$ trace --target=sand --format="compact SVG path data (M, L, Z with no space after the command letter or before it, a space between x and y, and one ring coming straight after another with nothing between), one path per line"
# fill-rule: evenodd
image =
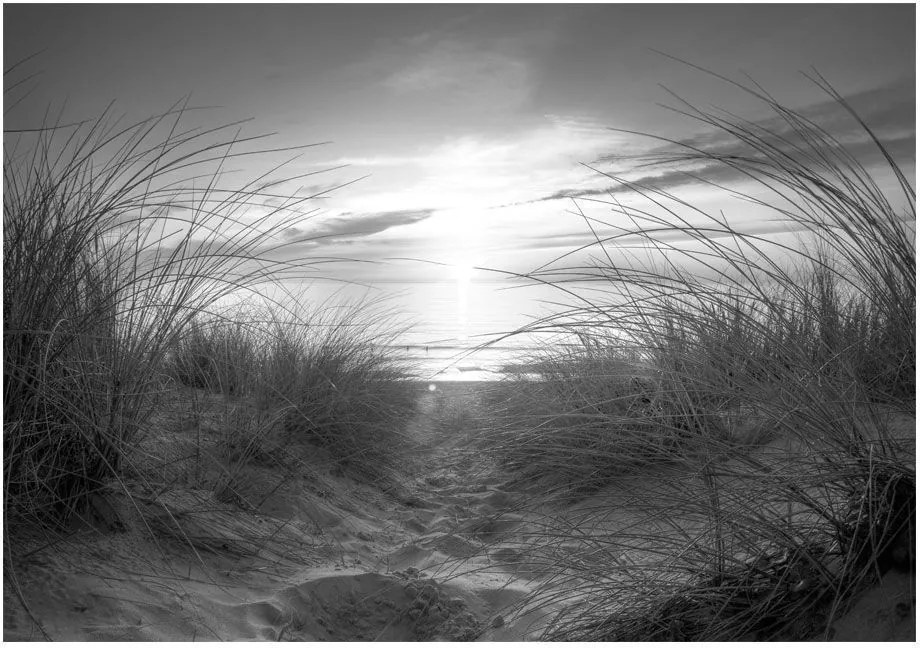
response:
M163 432L146 440L151 451L176 442L176 459L153 490L128 481L129 499L117 486L99 497L86 519L51 547L39 532L24 546L4 581L4 640L131 641L253 640L334 641L517 641L537 638L554 609L550 606L523 610L515 605L540 587L552 567L528 554L525 538L538 522L540 491L518 486L474 444L469 416L476 411L477 388L473 385L440 383L436 391L420 391L420 414L406 429L415 449L403 462L403 481L382 486L336 468L326 454L304 447L287 448L309 458L279 478L279 463L270 446L237 467L236 482L247 488L200 488L203 478L180 480L188 471L188 455L174 433L183 420L160 421ZM835 626L835 640L910 640L914 639L914 576L890 572L880 586L865 594ZM209 428L197 425L197 439Z

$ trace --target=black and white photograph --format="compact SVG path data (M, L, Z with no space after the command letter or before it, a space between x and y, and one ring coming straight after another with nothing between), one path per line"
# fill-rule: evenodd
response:
M916 4L912 3L353 3L65 4L8 2L3 4L3 641L586 642L916 641Z

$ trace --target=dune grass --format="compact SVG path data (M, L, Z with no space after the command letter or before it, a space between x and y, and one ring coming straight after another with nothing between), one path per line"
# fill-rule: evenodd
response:
M640 162L728 170L753 189L724 188L725 193L768 209L801 235L797 245L741 230L668 192L604 173L622 191L627 189L642 201L601 200L615 216L603 221L584 215L595 242L527 276L579 299L581 305L561 316L533 323L529 330L572 332L583 344L577 352L551 352L535 364L537 379L511 382L497 405L496 426L486 437L506 464L530 477L552 480L567 497L613 487L620 499L585 510L577 529L565 517L551 522L533 544L556 567L553 581L527 603L562 607L543 635L549 640L718 640L823 638L853 595L893 566L913 565L915 490L913 420L915 409L915 206L912 186L879 139L822 77L814 81L876 148L876 158L887 164L895 191L882 191L884 170L870 172L829 132L754 86L735 85L773 111L771 120L753 121L681 102L679 111L720 136L711 149L655 138L655 153ZM571 281L593 281L590 298L575 293ZM593 264L566 263L591 248ZM598 285L606 286L608 300L598 298ZM622 262L626 248L640 251Z
M403 446L403 429L415 410L417 386L410 378L409 369L395 358L389 345L403 332L394 313L379 304L357 302L328 311L318 309L312 318L300 318L298 325L275 318L277 330L262 383L271 387L267 396L285 408L283 423L285 433L329 450L335 460L368 476L381 476L394 467Z
M587 493L602 487L618 477L673 458L681 459L687 450L684 442L690 433L690 421L656 374L637 360L612 349L601 350L593 344L580 349L568 348L563 354L547 350L529 362L531 375L510 380L496 389L490 400L491 425L485 431L485 443L497 453L505 467L524 477L533 477L576 492Z
M216 495L224 495L247 460L260 454L263 440L293 434L305 442L323 445L339 458L379 474L384 447L395 447L399 420L412 410L402 367L378 347L400 328L391 315L358 303L338 311L297 309L276 299L263 311L238 309L232 315L225 304L283 286L283 281L334 277L334 259L304 257L300 227L316 194L283 194L283 188L302 185L305 176L267 175L229 183L235 162L286 151L295 156L305 147L266 149L260 137L240 137L238 123L215 128L185 126L192 112L180 106L161 115L124 127L107 112L95 121L4 132L4 504L6 557L16 556L14 534L34 527L67 535L75 521L90 520L104 493L162 492L176 485L194 462L220 464L223 477L207 482ZM167 452L167 436L180 434L160 424L165 412L180 409L176 420L202 418L209 397L218 398L221 436L226 462L216 456L200 431L189 437L194 448L178 457Z
M417 398L408 367L395 358L387 345L403 330L395 311L366 299L352 302L314 304L303 293L292 301L298 305L292 309L271 305L242 304L207 316L200 315L191 321L170 352L165 370L180 390L190 392L192 401L212 402L217 394L238 410L241 403L266 425L229 425L230 436L224 440L241 458L263 454L274 445L296 443L325 449L333 461L367 477L383 477L392 469L401 449L403 428L414 412Z

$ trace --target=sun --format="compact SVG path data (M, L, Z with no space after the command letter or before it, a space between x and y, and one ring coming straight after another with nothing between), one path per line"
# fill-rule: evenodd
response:
M472 262L468 260L464 260L454 264L454 273L459 287L460 285L468 285L471 280L475 270Z

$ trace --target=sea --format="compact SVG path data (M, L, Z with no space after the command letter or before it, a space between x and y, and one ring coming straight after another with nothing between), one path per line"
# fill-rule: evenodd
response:
M557 333L528 331L539 320L570 307L562 292L550 286L518 284L492 281L448 282L383 283L372 285L345 285L333 282L315 282L306 292L317 300L365 300L374 303L377 309L384 305L395 321L406 326L397 337L385 341L380 345L403 362L417 379L430 381L489 381L499 379L511 373L521 373L523 366L548 344L571 344L569 339Z

